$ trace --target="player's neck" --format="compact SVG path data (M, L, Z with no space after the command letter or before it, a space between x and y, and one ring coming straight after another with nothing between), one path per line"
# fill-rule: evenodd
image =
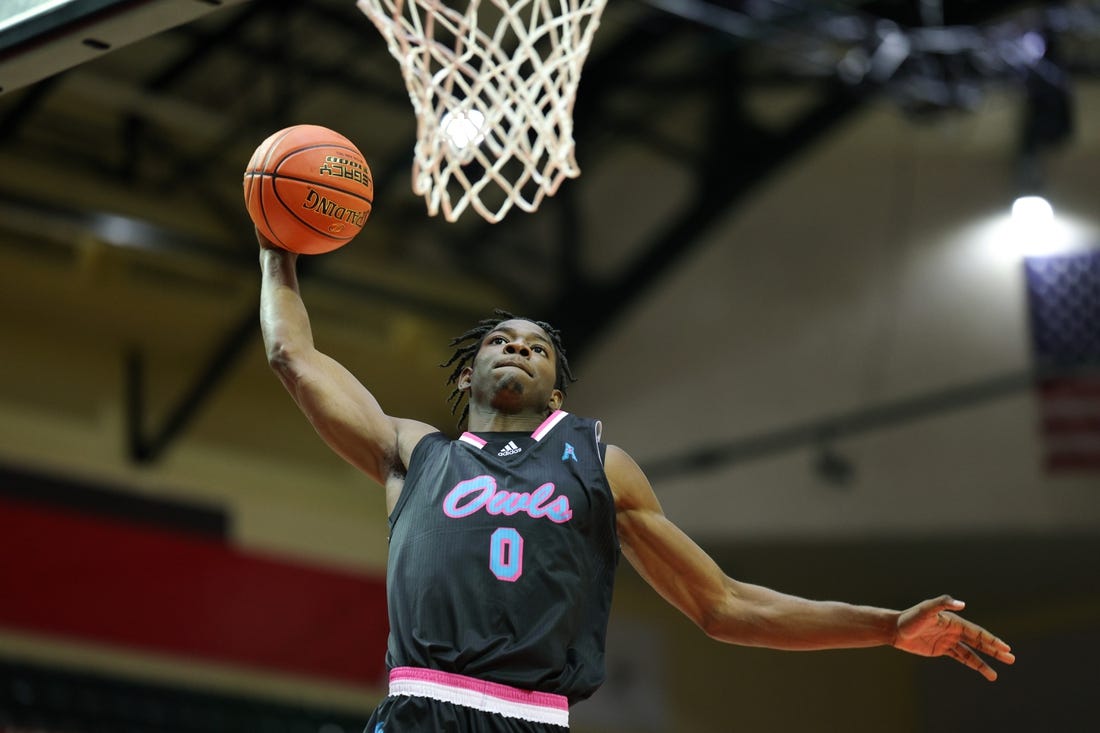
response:
M468 430L475 433L486 432L534 432L546 419L548 413L503 413L492 410L476 409L472 405L467 419Z

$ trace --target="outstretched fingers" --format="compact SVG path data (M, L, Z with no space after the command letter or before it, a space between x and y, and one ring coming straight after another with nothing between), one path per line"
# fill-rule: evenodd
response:
M956 613L965 607L965 603L946 595L917 604L899 615L894 646L904 651L923 656L948 656L983 675L986 679L992 681L997 679L998 674L988 663L993 660L1007 664L1014 664L1015 658L1009 645L983 628L960 616Z
M998 677L997 673L985 660L966 645L960 642L947 649L946 655L983 675L988 681L995 681Z
M1003 663L1012 664L1016 660L1009 645L983 628L952 613L946 612L939 614L941 618L946 619L950 625L957 625L960 632L956 642L946 647L945 654L981 674L989 681L995 681L999 676L980 654L987 655Z
M962 641L971 648L994 658L1003 663L1010 664L1014 663L1015 657L1011 652L1011 647L1002 640L983 628L964 619L958 618L963 628Z

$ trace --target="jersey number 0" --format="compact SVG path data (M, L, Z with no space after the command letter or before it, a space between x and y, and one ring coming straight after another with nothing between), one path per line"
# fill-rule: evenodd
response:
M499 528L491 535L490 550L490 569L498 580L510 582L515 582L523 573L523 538L515 528Z

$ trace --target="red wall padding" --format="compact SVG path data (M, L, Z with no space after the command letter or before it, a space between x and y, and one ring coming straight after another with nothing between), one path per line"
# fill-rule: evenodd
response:
M0 497L0 627L104 643L213 662L220 662L362 685L382 683L387 630L384 579L248 553L219 541Z

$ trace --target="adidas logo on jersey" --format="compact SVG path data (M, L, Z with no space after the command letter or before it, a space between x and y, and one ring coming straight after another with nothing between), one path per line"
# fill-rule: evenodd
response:
M496 454L499 456L508 456L516 454L523 450L515 444L514 441L510 441Z

